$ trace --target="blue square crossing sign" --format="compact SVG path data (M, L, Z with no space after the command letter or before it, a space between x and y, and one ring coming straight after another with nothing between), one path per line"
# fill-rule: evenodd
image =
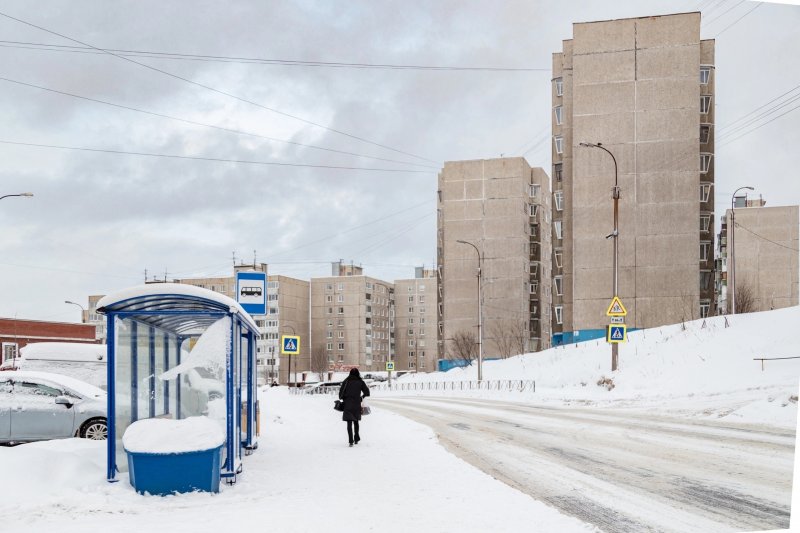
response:
M627 338L626 331L627 333L627 326L624 324L612 324L608 326L607 333L607 343L619 343L626 342Z
M281 337L281 354L286 355L298 355L300 350L300 336L291 336L285 335Z

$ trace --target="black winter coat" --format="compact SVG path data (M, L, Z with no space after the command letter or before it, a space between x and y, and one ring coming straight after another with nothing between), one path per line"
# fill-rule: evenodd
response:
M365 382L360 378L354 378L348 377L343 382L340 388L339 395L339 399L343 401L343 410L342 421L356 421L361 420L361 399L371 395L369 389Z

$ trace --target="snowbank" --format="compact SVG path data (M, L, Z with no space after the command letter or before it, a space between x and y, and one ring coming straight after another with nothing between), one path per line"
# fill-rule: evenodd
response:
M40 342L27 345L19 350L21 357L30 360L70 361L79 362L104 362L107 354L107 348L105 344L93 344L58 342Z
M180 420L164 419L145 419L136 421L127 428L123 436L123 446L126 451L137 453L169 454L207 450L219 447L225 442L226 437L225 432L218 423L202 416L197 416Z

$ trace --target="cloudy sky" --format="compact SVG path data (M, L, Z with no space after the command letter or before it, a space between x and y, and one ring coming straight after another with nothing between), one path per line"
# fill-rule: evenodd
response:
M8 0L0 6L0 195L32 191L35 198L5 198L0 205L0 316L78 322L79 309L64 303L142 283L145 274L168 278L230 274L232 258L270 263L271 272L305 279L329 274L331 261L342 259L362 264L369 275L389 280L412 277L414 265L432 265L435 259L435 197L437 173L442 161L524 155L531 165L550 169L551 56L572 33L571 23L702 10L702 38L716 38L717 129L716 198L719 214L737 186L751 185L773 205L800 204L800 131L795 103L800 85L800 7L738 0L633 1L311 1L22 1ZM378 65L445 68L373 68ZM783 105L761 120L758 114Z

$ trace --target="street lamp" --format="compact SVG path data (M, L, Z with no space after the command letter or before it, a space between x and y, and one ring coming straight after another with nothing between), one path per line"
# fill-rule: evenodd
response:
M287 380L287 385L289 385L289 379L290 381L292 355L288 353L287 358L288 356ZM291 334L295 336L295 332L294 328L290 325L284 325L283 327L291 330ZM295 377L295 383L296 381L296 375Z
M84 317L83 313L87 310L80 304L72 301L66 300L64 303L78 306L81 310L81 321L83 324L84 320L83 316Z
M479 250L473 243L462 240L457 240L456 242L469 245L475 249L478 259L478 269L477 273L478 283L478 342L479 346L478 359L478 382L482 381L483 347L482 338L482 274L481 255Z
M614 163L615 175L615 183L612 190L613 208L613 218L614 228L612 233L605 238L613 238L613 296L618 298L618 238L619 234L618 225L618 206L620 195L620 189L618 185L618 171L617 162L612 152L602 146L602 143L591 143L581 142L579 146L602 149L611 156ZM618 366L618 343L612 343L612 371L616 371Z
M729 266L730 278L729 282L730 288L731 314L735 314L735 276L734 243L735 221L734 216L735 210L734 205L736 193L744 189L753 191L755 189L750 186L743 186L734 191L731 200L731 216L730 239L730 255Z
M0 200L1 200L8 197L33 197L34 195L35 194L28 192L24 192L26 193L12 194L1 196L0 195Z

